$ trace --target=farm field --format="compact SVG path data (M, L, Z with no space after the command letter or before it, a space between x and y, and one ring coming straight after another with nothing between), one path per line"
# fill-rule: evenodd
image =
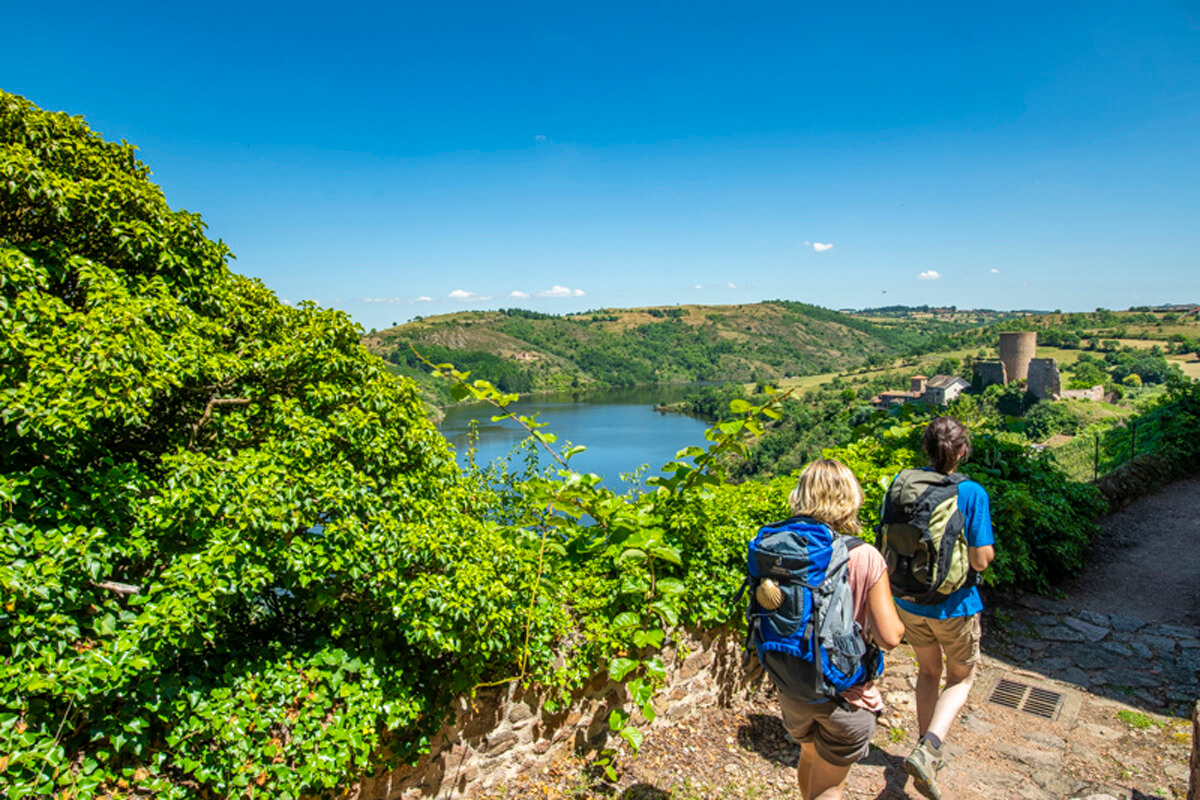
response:
M1200 379L1200 356L1194 354L1188 355L1171 355L1166 357L1169 362L1179 366L1186 376L1193 379Z

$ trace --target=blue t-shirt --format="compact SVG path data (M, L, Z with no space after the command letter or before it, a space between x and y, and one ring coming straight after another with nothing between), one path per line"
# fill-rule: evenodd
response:
M995 544L991 525L989 499L985 489L976 481L966 480L958 485L958 507L965 519L965 536L969 547L983 547ZM973 585L959 589L947 596L946 600L936 605L922 605L897 598L894 603L913 615L937 619L972 616L983 610L982 600L978 587Z

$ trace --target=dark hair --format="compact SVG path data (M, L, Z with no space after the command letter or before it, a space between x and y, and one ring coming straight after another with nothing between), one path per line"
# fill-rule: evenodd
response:
M971 453L970 436L966 427L954 417L944 416L936 419L928 425L922 436L922 446L929 458L931 465L939 472L950 473L962 462L967 461Z

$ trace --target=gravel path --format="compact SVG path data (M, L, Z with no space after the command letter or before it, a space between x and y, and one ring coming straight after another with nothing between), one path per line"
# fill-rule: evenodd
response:
M1103 533L1092 552L1089 565L1083 576L1064 587L1071 603L1079 608L1106 614L1122 608L1130 615L1149 621L1200 626L1200 476L1171 483L1160 492L1134 501L1130 506L1102 521Z

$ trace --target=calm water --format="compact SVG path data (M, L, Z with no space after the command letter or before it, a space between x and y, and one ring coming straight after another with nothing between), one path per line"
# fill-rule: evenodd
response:
M620 473L634 472L642 464L650 464L650 474L659 474L659 467L673 459L676 451L691 445L705 446L706 423L686 415L658 413L652 409L655 404L679 400L695 388L690 385L609 390L560 396L524 398L512 407L517 413L527 415L538 414L537 420L548 423L543 430L557 434L556 450L560 451L567 443L584 445L589 449L571 458L571 466L581 472L592 472L602 475L610 488L619 489ZM525 436L523 429L511 420L491 423L492 407L480 404L451 408L438 427L459 453L460 464L465 462L470 420L480 420L477 461L481 466L508 455ZM544 467L552 461L544 451L539 461ZM519 456L509 458L516 468L519 464Z

